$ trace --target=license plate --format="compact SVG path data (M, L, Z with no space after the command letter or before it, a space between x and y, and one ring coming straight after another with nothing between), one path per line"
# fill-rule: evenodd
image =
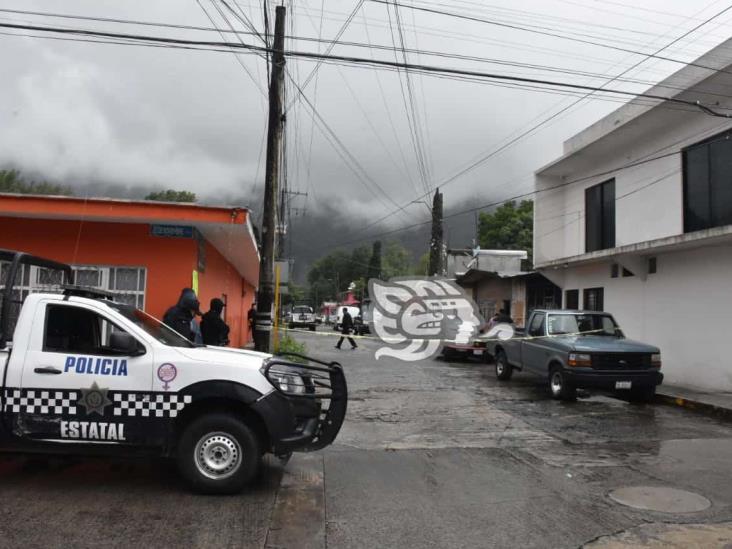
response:
M480 356L484 353L483 352L482 350L473 350L473 355Z
M632 385L632 381L617 381L615 384L615 389L631 389Z

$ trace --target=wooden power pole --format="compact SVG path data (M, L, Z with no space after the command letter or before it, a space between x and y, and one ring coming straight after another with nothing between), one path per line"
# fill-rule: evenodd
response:
M430 244L429 267L428 275L433 276L443 276L443 197L438 188L434 196L432 210L432 228Z
M257 351L270 352L270 336L272 329L272 312L274 296L274 268L278 187L279 169L283 127L282 98L285 60L284 53L285 7L277 5L273 49L271 79L269 90L269 107L266 164L264 203L263 210L261 254L257 300L257 310L254 334L255 347Z

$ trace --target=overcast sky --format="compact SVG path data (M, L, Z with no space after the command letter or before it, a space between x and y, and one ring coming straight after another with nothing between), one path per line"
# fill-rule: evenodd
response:
M0 166L12 166L44 178L84 188L88 194L116 193L153 186L189 189L213 203L236 199L258 210L264 173L263 144L266 115L266 64L255 54L238 55L249 76L231 53L86 43L0 35L0 39L3 76L0 88ZM297 217L343 211L353 230L442 184L448 209L467 203L478 205L532 190L532 172L561 153L562 141L620 105L614 100L586 100L471 171L445 185L444 181L539 121L576 101L571 96L412 74L408 80L394 71L324 63L303 91L349 153L337 151L312 120L311 112L288 81L287 152L290 188L309 194L292 200ZM678 69L682 65L570 40L400 7L401 34L393 7L367 0L357 11L340 40L386 46L404 43L409 48L592 73L581 75L499 64L407 53L409 62L599 85L644 59L642 65L622 76L639 82L615 81L611 87L639 92ZM729 5L727 1L649 0L521 0L484 2L456 0L404 0L402 4L447 11L643 52L655 51ZM212 27L202 5L220 28L229 28L210 0L78 0L2 0L2 8ZM359 2L354 0L305 0L287 3L288 35L332 39ZM220 41L216 33L12 14L0 12L0 23L17 22ZM690 61L730 36L731 10L664 51L663 56ZM379 232L426 219L426 206L416 203L371 230ZM394 60L393 51L336 45L331 53ZM288 59L288 74L301 85L316 65L311 61ZM261 0L241 0L238 5L260 31L263 27ZM288 50L324 51L326 44L288 39ZM416 144L407 121L408 114L418 119ZM247 31L217 0L237 30ZM261 45L257 36L241 35L245 43ZM424 169L418 168L416 149L422 151ZM358 167L341 157L349 154L357 159Z

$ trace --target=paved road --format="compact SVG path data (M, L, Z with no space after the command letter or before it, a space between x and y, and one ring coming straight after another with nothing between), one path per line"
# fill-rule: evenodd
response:
M332 334L297 334L313 354L340 360L346 368L350 389L349 414L336 445L321 453L295 456L286 466L274 458L266 463L261 480L247 493L236 497L204 497L187 494L169 463L155 462L84 460L31 460L7 457L0 460L0 547L120 546L171 547L346 547L577 547L593 541L593 547L624 547L655 539L688 547L693 539L714 540L721 547L732 540L732 425L676 408L633 404L600 395L569 404L550 400L540 379L520 374L508 383L498 383L487 365L429 360L414 364L373 358L376 342L362 340L360 350L334 350ZM713 503L710 508L697 514L673 515L641 511L615 504L606 496L610 490L627 485L670 486L702 494Z

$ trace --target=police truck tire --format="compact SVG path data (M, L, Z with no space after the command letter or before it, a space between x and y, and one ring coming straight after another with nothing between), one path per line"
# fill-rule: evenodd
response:
M231 415L223 413L212 413L200 417L194 420L185 428L178 442L178 469L193 490L200 493L215 494L231 494L240 492L256 475L261 457L259 441L253 431L242 421Z
M495 362L495 372L497 380L506 381L511 379L513 373L513 369L508 363L506 355L504 351L500 350L496 353Z
M315 326L314 324L309 326L309 330L314 332L315 330L316 332L316 324Z

